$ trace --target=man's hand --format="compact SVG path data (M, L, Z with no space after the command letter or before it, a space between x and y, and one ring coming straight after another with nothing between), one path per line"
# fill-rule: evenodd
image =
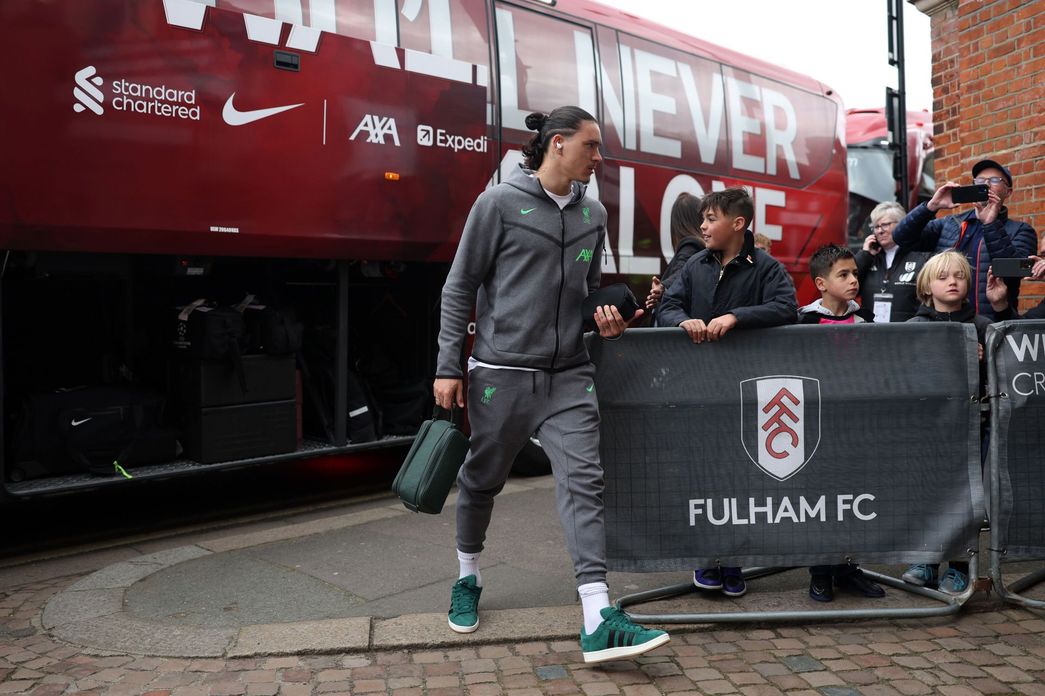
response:
M995 312L1003 312L1008 306L1008 289L1006 283L1000 278L994 275L989 267L988 272L986 288L986 296Z
M435 378L433 386L433 390L436 404L440 407L446 410L451 410L451 407L455 402L458 407L463 408L465 405L464 399L463 380L459 378Z
M707 337L707 326L701 319L689 319L682 322L679 326L685 330L686 332L696 344L702 343Z
M983 225L992 223L996 220L1002 206L1001 198L991 189L988 193L988 202L975 204L977 217Z
M1030 256L1029 258L1035 261L1032 270L1031 279L1036 280L1045 280L1045 259L1041 258L1045 255L1045 251L1039 252L1040 256Z
M710 341L718 341L729 331L735 327L737 323L737 319L734 314L730 313L715 318L711 320L707 327L707 335Z
M949 181L938 189L927 203L927 208L934 213L941 209L952 209L958 206L952 200L951 189L960 185L957 182Z
M881 248L874 233L872 233L865 238L862 249L872 255L877 255L881 250Z
M644 315L644 309L637 309L633 317L629 320L625 321L615 306L611 305L604 305L596 308L594 316L600 337L611 339L621 335L629 325Z
M661 300L664 292L664 287L661 281L657 276L653 276L651 288L644 303L647 310L651 310L657 306Z

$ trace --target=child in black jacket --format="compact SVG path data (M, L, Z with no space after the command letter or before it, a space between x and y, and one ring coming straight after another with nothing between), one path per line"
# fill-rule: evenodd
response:
M964 255L949 249L929 259L918 276L916 287L918 296L922 303L915 316L908 320L912 322L936 322L943 321L973 323L977 332L981 370L981 390L984 382L983 348L987 326L992 322L986 317L977 313L967 299L969 283L972 276L971 268ZM937 586L940 591L958 596L969 588L969 562L951 560L945 574L939 578L939 564L917 564L910 566L902 576L904 581L917 586Z
M657 318L657 326L683 328L694 342L717 341L734 328L763 328L794 323L797 307L794 285L781 263L754 246L753 234L748 230L754 211L753 200L744 188L731 188L708 194L701 202L701 230L706 248L689 259L665 294ZM728 596L739 597L746 593L746 585L740 567L694 569L693 582L700 589L721 591Z

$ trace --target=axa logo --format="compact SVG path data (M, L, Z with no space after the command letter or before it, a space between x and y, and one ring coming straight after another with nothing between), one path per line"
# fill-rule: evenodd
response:
M776 375L745 380L741 381L741 436L742 444L750 460L768 475L780 481L784 481L800 471L812 458L820 442L820 384L818 379L806 377Z
M348 139L355 140L363 132L367 133L366 142L384 145L386 136L391 136L393 142L396 147L400 147L400 142L396 123L394 118L370 114L366 114Z
M81 113L88 109L97 115L101 115L105 112L102 104L104 100L104 95L100 89L104 81L102 77L98 76L95 66L88 66L74 73L75 85L73 89L73 94L77 101L73 106L74 112Z
M584 249L579 250L580 251L574 261L585 262L591 262L593 255L593 249Z

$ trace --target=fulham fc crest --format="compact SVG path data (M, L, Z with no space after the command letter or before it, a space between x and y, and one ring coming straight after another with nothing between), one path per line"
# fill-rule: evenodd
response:
M782 482L794 475L812 458L820 442L820 391L819 380L806 377L776 375L741 381L741 441L748 456L762 471Z

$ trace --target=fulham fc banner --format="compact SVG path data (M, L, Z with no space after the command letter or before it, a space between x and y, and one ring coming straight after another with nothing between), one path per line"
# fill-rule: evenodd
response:
M999 551L1008 560L1045 558L1045 418L1045 320L998 323L988 328L987 343L991 383L989 393L992 397L991 476L995 498L991 511L992 531Z
M685 570L719 563L732 566L777 566L869 562L932 562L963 557L974 544L984 514L980 465L979 376L976 335L972 325L923 323L843 326L797 326L754 331L733 330L720 342L694 344L682 329L629 330L618 342L593 341L601 419L601 453L606 479L607 554L612 571Z

